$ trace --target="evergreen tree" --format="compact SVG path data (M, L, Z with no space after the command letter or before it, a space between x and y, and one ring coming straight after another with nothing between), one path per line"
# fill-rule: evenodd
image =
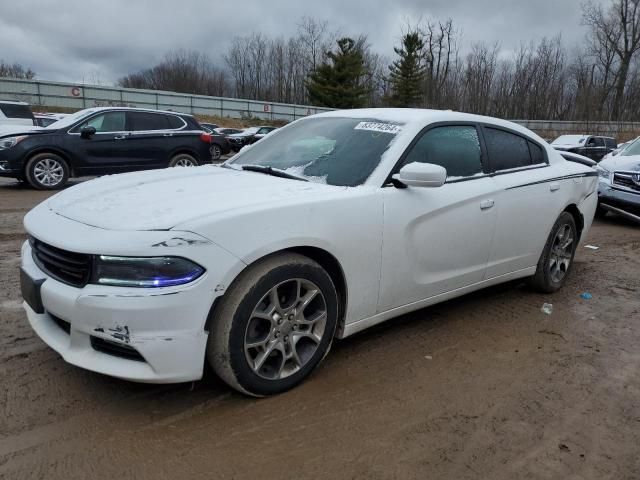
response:
M352 38L342 38L337 41L338 47L337 51L330 51L326 53L327 59L314 71L310 74L307 83L307 89L311 103L318 106L346 109L363 107L366 101L367 89L364 85L365 67L363 51Z
M399 107L415 107L421 104L422 96L422 92L425 76L426 68L422 61L423 56L424 42L421 32L416 31L405 34L402 38L401 48L395 47L394 51L400 57L389 66L391 87L392 92L391 96L388 100L391 105Z

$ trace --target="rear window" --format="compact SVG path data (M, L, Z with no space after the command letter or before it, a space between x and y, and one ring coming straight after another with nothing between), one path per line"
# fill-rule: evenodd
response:
M33 114L29 106L30 105L14 104L0 104L0 109L6 118L11 118L34 119Z
M177 129L182 128L185 124L185 122L177 116L173 115L167 115L168 124L170 129Z
M138 112L128 112L129 120L129 130L134 131L142 131L165 130L169 128L169 123L166 115L152 113Z
M488 152L492 166L495 171L505 170L529 166L532 164L532 156L529 149L529 143L524 137L501 130L490 128L484 128L484 135Z

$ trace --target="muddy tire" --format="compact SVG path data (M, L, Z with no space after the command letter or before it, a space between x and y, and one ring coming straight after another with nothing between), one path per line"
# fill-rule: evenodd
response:
M170 161L168 167L191 167L199 165L198 161L191 155L185 153L181 153L174 156Z
M207 343L207 359L218 376L234 389L252 396L265 396L281 393L294 387L313 371L329 351L336 330L338 311L338 297L334 284L325 270L313 260L301 255L291 253L271 256L248 267L231 286L216 309Z
M41 153L35 155L28 160L25 169L25 177L27 182L34 188L41 190L54 190L62 188L67 184L70 173L69 167L63 158L53 153Z
M572 215L567 212L563 212L556 221L551 231L541 256L538 263L536 273L528 281L529 286L538 291L545 293L551 293L560 289L564 284L572 266L575 253L578 242L578 236L575 221Z

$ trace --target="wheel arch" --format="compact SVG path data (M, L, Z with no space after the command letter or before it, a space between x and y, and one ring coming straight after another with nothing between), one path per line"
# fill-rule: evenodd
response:
M55 147L47 146L42 146L29 151L28 153L24 155L24 159L23 164L21 170L26 179L26 169L29 162L35 155L46 153L51 153L56 155L62 158L67 164L70 173L69 177L73 177L75 175L75 171L70 158L69 154L63 150Z
M585 224L584 217L577 205L572 203L567 206L563 211L571 214L574 219L576 225L578 236L578 241L580 240Z
M263 261L271 257L288 253L296 253L311 259L318 263L328 274L332 280L338 294L338 320L335 337L341 337L344 326L347 306L348 292L346 277L342 266L336 257L328 251L320 247L303 245L279 249L263 255L251 261L234 277L229 286L233 285L244 271L250 266ZM210 332L210 327L216 315L216 308L219 306L224 295L216 297L212 305L204 327L205 331Z

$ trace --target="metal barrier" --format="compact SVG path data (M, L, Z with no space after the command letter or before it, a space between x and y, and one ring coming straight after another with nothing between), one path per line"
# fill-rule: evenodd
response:
M184 94L173 92L111 87L69 83L0 78L0 99L25 101L35 106L78 110L84 108L99 106L124 106L179 111L185 113L236 118L254 117L269 120L291 121L308 115L332 110L328 108L231 98ZM640 135L640 122L557 121L541 120L513 120L545 137L571 133L578 134L592 133L629 138Z
M209 115L236 118L254 117L269 120L280 120L289 121L331 109L319 107L239 99L186 94L172 92L99 86L59 82L54 82L0 78L0 99L25 101L33 106L42 106L75 110L100 106L121 106L169 110L198 115Z

